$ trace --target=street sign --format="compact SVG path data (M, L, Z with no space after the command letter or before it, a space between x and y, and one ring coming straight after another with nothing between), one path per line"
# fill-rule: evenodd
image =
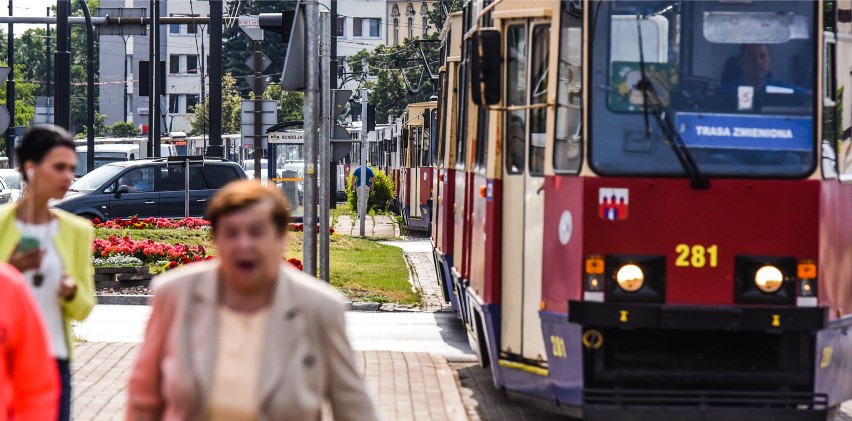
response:
M4 133L8 128L11 122L9 113L5 106L0 105L0 133ZM8 76L12 68L6 67L0 67L0 85L4 82Z
M262 72L273 62L265 54L261 53L261 59L260 68L258 69L255 68L255 57L252 55L247 58L244 63L247 67L253 71L258 72Z
M54 110L53 97L36 97L34 121L35 124L53 124L54 120Z
M242 30L254 41L263 41L263 31L259 25L259 17L256 15L239 16L239 25Z
M257 77L253 75L246 76L248 85L254 89L256 85L254 84L258 83L260 84L259 88L261 92L265 92L266 88L270 82L271 78L269 76L265 76Z
M243 100L241 103L241 136L244 149L248 147L247 143L255 144L254 125L255 120L254 116L255 112L255 101L251 100ZM261 115L261 133L265 133L265 131L277 123L277 101L273 100L264 100L260 111ZM266 147L266 135L261 135L263 146Z
M299 130L297 131L291 131L271 132L267 133L268 144L304 144L304 131Z
M352 94L352 91L347 89L336 89L332 90L333 96L333 110L331 114L335 118L343 113L346 105L348 102Z

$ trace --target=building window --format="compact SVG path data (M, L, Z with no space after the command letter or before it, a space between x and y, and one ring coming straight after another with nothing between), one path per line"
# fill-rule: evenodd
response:
M197 74L198 72L198 56L196 55L188 55L187 58L187 73L192 74Z
M407 20L408 32L408 38L413 38L413 28L414 18L411 16L409 16Z
M366 19L367 29L368 36L372 38L379 38L381 34L380 33L381 18L370 18Z
M428 26L429 26L428 17L429 11L427 3L422 3L422 4L420 12L422 21L422 31L421 33L423 37L427 34Z
M199 95L195 94L190 94L186 96L186 113L192 113L199 102Z
M362 37L362 33L363 25L362 18L353 18L353 37Z
M180 112L180 107L179 109L180 101L180 95L176 95L172 94L174 95L169 95L169 113L172 114L179 114Z
M196 34L198 31L198 25L193 23L194 24L187 24L187 28L186 33L189 34ZM197 17L200 15L189 15L187 16L193 17Z
M169 73L172 74L176 74L180 72L180 55L170 55L169 58Z
M346 17L340 16L338 16L337 21L337 27L336 36L341 37L345 37L345 27Z
M398 17L394 17L393 22L394 30L393 28L394 33L393 38L393 44L394 46L399 45L399 19Z

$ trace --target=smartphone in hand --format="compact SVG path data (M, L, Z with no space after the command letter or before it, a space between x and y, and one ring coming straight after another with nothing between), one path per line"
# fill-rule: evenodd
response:
M21 239L18 245L18 252L24 253L40 248L40 239L36 237L28 235L22 235Z

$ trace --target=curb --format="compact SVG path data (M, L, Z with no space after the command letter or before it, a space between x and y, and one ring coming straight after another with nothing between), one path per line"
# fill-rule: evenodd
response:
M391 303L363 302L346 302L346 311L367 312L420 312L420 309L406 307ZM150 299L154 296L150 295L119 295L96 295L97 304L114 305L149 305Z

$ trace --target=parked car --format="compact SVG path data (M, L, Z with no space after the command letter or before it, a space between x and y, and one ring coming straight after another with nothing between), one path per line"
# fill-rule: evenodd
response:
M0 204L11 203L12 199L12 191L3 180L4 179L0 178Z
M11 190L11 202L17 202L22 197L24 186L20 172L16 169L4 169L0 169L0 177Z
M65 197L51 204L56 207L90 219L98 218L103 220L136 216L141 218L150 217L180 218L185 216L185 201L186 175L183 163L168 162L166 158L152 158L132 161L116 162L102 165L73 183ZM209 158L200 163L191 163L189 174L189 216L203 217L207 203L214 193L230 181L247 178L240 165L227 160Z

